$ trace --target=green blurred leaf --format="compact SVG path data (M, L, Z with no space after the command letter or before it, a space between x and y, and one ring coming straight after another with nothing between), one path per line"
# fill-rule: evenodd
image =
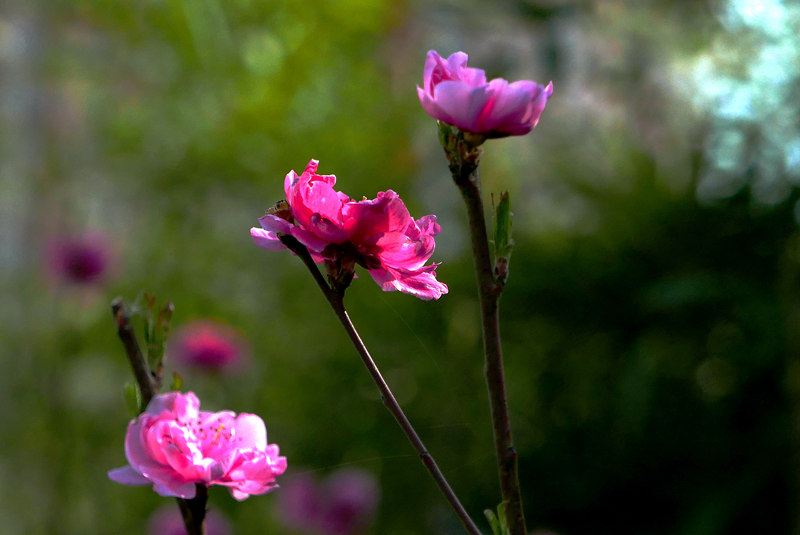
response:
M126 383L124 386L123 393L125 404L127 408L134 418L136 417L143 411L141 395L138 388L133 383Z
M503 502L497 506L497 514L493 511L489 509L484 510L484 513L492 529L493 535L509 535L510 531L506 523L505 514L506 503Z
M503 191L500 195L500 199L497 205L493 207L493 215L495 224L494 237L495 266L494 271L495 275L498 279L505 280L508 273L508 265L514 243L511 236L512 232L512 214L510 210L510 200L508 191ZM494 206L494 197L492 197L493 204Z
M180 391L182 388L184 383L182 378L177 372L173 372L173 380L171 384L170 390L175 391Z
M495 225L495 233L494 237L496 258L504 258L509 259L514 243L511 237L512 229L509 192L504 190L500 195L500 199L494 211Z
M144 335L146 358L150 369L155 375L160 384L164 354L167 340L171 327L171 321L174 311L174 306L171 301L160 308L157 307L157 298L146 291L142 291L133 307L133 315L140 316L144 323Z

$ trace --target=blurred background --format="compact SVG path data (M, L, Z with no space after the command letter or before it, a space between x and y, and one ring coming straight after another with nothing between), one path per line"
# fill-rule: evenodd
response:
M0 377L0 532L11 534L144 534L168 498L108 481L107 470L124 465L123 436L129 418L122 387L133 379L110 317L109 301L120 294L132 304L142 289L174 304L175 343L168 346L167 376L176 370L206 409L258 413L290 464L278 491L237 504L223 488L211 488L209 505L233 533L458 534L460 525L388 412L321 294L297 258L255 248L248 230L283 193L283 175L317 157L321 172L338 175L338 188L357 199L390 188L402 195L414 217L436 213L442 226L434 259L451 292L435 303L381 290L363 272L346 297L351 316L418 430L475 520L489 532L481 512L500 501L484 382L476 296L463 207L450 179L433 120L421 110L416 94L427 50L463 51L491 77L553 81L556 90L534 133L486 143L482 167L485 194L511 190L516 244L501 311L511 408L529 527L561 535L687 535L800 533L800 194L800 6L790 0L500 0L491 2L440 0L332 0L297 3L286 0L10 0L0 5L0 354L4 370ZM313 494L318 502L353 494L342 515L354 518L340 530L296 521L298 507Z

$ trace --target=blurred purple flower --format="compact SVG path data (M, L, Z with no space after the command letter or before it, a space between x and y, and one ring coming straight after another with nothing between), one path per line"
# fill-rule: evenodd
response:
M98 283L107 275L112 263L112 252L110 244L104 235L95 231L89 233L62 236L52 239L47 248L47 261L49 270L56 280L72 284L87 285Z
M198 368L213 370L229 370L238 368L250 357L250 344L232 328L223 324L208 320L196 320L179 328L172 337L168 346L168 355L178 363Z
M352 535L363 532L371 522L378 504L380 491L376 479L368 472L356 469L346 469L334 473L324 480L318 481L308 475L298 475L283 482L281 492L278 498L278 511L283 523L287 528L311 535Z
M148 525L148 535L186 535L187 532L179 510L173 502L157 510L150 518ZM233 532L229 523L223 515L215 510L210 510L206 512L205 523L205 535L232 535Z

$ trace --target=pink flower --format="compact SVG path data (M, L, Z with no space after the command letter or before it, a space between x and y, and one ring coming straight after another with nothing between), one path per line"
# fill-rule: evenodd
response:
M333 188L336 182L335 175L317 175L318 160L311 160L301 176L292 171L285 178L285 190L288 207L285 213L270 213L258 219L262 228L251 228L251 235L256 245L269 250L279 250L286 247L279 241L279 234L290 234L306 246L316 262L326 262L352 274L352 268L356 263L365 268L384 291L400 291L426 300L437 299L448 291L447 286L436 280L435 271L438 264L425 265L433 253L435 245L434 237L441 231L435 216L430 215L414 220L397 194L390 190L378 193L376 199L356 201Z
M316 535L349 535L362 532L369 524L373 517L379 500L379 489L375 478L368 472L356 469L347 469L336 472L323 481L318 482L308 475L297 475L284 484L276 509L284 525L290 529Z
M235 330L225 325L208 320L197 320L179 328L171 338L167 350L169 356L174 358L179 363L190 366L210 370L229 370L235 368L248 358L250 352L249 345Z
M111 263L111 248L105 237L96 231L80 235L70 235L54 238L49 244L47 250L47 257L49 269L54 278L70 284L85 285L93 284L101 281L108 271Z
M500 77L487 82L484 70L466 67L468 56L464 52L457 52L444 59L433 49L427 55L423 79L423 88L417 87L418 96L425 111L434 118L463 130L493 138L527 134L535 127L553 90L552 81L545 87L531 81L523 80L510 83Z
M157 510L150 518L148 525L148 531L149 535L186 535L186 528L179 510L173 502ZM223 515L215 510L210 510L206 513L204 525L206 535L230 535L233 533L229 523Z
M145 412L129 423L125 443L125 452L129 465L109 472L109 477L116 482L129 485L152 485L159 495L194 498L196 484L227 486L234 498L241 501L252 495L264 494L277 487L275 479L286 470L286 458L279 456L278 445L268 445L265 425L259 416L249 414L236 415L230 411L213 412L199 411L199 399L192 393L171 392L156 397L150 402Z

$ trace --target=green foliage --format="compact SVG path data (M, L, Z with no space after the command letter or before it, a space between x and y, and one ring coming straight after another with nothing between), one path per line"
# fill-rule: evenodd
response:
M494 206L494 196L492 196L494 227L494 239L492 243L494 249L495 265L495 276L505 280L507 275L509 262L514 243L511 237L512 231L512 214L510 208L510 199L508 191L503 191L500 195L499 202Z
M139 388L133 383L127 382L124 387L123 392L126 407L133 418L136 418L143 410L141 394Z
M159 308L155 296L143 291L138 297L133 307L132 317L142 317L144 325L145 356L150 369L160 381L162 374L163 362L168 336L170 331L172 318L174 311L174 305L169 302Z
M510 535L510 530L506 522L505 512L506 502L503 502L497 506L497 513L489 509L484 510L484 514L488 521L492 530L493 535Z
M173 378L170 386L170 390L175 391L180 391L183 387L184 382L181 376L177 372L173 372Z

